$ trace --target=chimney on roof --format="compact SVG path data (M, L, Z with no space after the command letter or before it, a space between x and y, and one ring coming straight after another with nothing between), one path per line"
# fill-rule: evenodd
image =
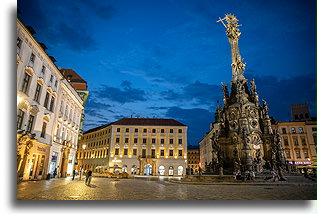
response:
M32 37L35 33L36 35L36 32L33 28L32 26L26 26L26 27L28 30L32 35Z

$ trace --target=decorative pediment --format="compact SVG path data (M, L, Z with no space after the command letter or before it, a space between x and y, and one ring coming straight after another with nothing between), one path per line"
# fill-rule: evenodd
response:
M53 92L52 88L49 86L48 85L47 90L48 92L52 94Z
M19 102L21 103L18 104L18 107L22 110L27 111L30 107L30 105L28 101L27 100L23 100Z
M32 114L37 114L39 111L39 109L37 105L32 105L30 111Z
M25 71L31 76L35 75L35 72L32 67L28 66L26 66Z
M37 80L38 83L43 86L44 84L44 79L41 77L40 76Z
M50 118L50 115L48 113L44 115L43 120L45 120L45 121L49 122Z

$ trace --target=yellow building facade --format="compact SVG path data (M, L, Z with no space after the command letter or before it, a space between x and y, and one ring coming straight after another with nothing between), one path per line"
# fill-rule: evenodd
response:
M316 122L281 122L272 126L274 131L278 130L282 140L282 145L284 149L285 154L285 158L292 164L301 165L303 166L316 165Z
M185 175L187 156L187 126L171 119L128 118L125 118L120 120L85 132L82 138L79 142L78 159L78 163L84 170L90 168L97 172L108 172L119 173L126 172L130 174L147 175L160 175L181 176Z

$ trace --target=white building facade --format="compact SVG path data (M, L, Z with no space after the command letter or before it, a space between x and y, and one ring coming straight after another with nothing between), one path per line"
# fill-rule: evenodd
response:
M76 121L80 120L80 116L77 112L83 109L81 100L75 91L71 88L70 84L66 81L54 63L54 58L47 55L45 45L37 42L33 35L35 33L33 29L26 26L17 18L17 171L19 180L42 179L46 178L49 172L48 168L51 157L51 150L53 139L53 131L57 125L60 101L62 100L62 93L65 93L74 100L73 103L76 103L76 115L72 116L78 117ZM72 128L72 134L77 136L79 132ZM77 141L76 136L73 140ZM76 153L76 147L73 153ZM70 88L67 90L64 88Z

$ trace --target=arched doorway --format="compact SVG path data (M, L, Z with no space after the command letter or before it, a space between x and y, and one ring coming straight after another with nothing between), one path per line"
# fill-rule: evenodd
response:
M170 166L169 169L168 174L169 176L173 176L174 175L174 171L173 166Z
M152 175L152 165L150 164L146 164L144 167L144 175Z
M164 175L165 173L165 167L164 166L160 166L159 169L159 175Z
M183 166L179 166L178 169L178 175L183 175Z

